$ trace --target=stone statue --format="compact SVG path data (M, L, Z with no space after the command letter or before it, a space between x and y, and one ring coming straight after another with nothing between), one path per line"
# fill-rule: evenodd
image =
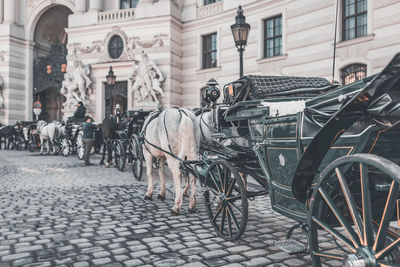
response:
M139 101L143 102L150 98L150 101L160 104L157 94L163 96L163 92L160 84L164 81L164 76L154 62L150 59L146 53L142 52L139 62L133 66L133 71L129 78L134 82L132 88L133 91L139 90Z
M3 110L4 109L5 101L3 93L4 81L1 76L0 79L0 110Z
M76 105L79 101L83 102L85 106L89 106L89 102L87 92L88 87L93 83L89 77L90 73L90 65L83 65L82 61L78 60L74 60L72 69L64 74L64 80L61 87L60 92L62 94L66 97L66 101L63 103L64 107L71 108L71 105Z

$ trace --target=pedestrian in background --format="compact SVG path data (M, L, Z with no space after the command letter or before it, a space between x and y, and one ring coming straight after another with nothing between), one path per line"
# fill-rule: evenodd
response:
M88 166L94 165L89 161L90 150L91 151L94 141L94 130L98 127L94 124L93 123L93 119L89 116L85 116L84 120L85 122L82 127L83 134L84 150L84 157L85 165Z
M82 101L79 101L78 104L77 110L75 112L73 117L77 119L83 119L85 118L86 110L85 106L84 106Z

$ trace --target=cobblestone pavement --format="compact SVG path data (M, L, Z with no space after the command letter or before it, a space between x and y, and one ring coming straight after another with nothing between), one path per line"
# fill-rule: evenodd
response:
M94 265L109 266L298 266L311 266L310 257L306 254L290 256L274 247L272 242L283 238L289 228L294 222L270 210L269 197L260 197L250 203L248 228L238 242L228 242L216 237L207 216L201 196L198 194L198 213L192 214L187 213L188 199L185 199L182 215L176 216L170 215L170 209L173 205L173 197L171 189L167 191L167 199L163 202L159 200L147 201L143 199L146 187L145 182L136 182L128 167L124 172L98 166L86 167L74 156L41 156L35 153L0 150L0 180L1 184L0 199L0 266L90 266ZM305 237L299 233L294 235L299 240L304 241ZM330 262L334 267L338 262Z

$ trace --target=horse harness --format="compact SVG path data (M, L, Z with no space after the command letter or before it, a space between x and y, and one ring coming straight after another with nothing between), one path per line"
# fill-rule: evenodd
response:
M150 151L146 145L146 143L155 148L158 149L164 153L165 153L180 161L184 161L181 159L173 153L170 145L168 139L168 131L166 125L165 119L166 115L167 112L164 112L164 126L166 133L167 137L168 145L170 151L167 151L153 144L146 139L145 134L147 127L150 123L151 121L155 119L160 115L162 111L157 111L152 113L148 116L150 116L149 120L145 126L142 130L140 134L140 140L141 138L144 142L144 146L149 153L154 157L154 156ZM179 112L180 118L180 122L182 118L182 113L188 117L190 116L183 110L178 107L173 107Z

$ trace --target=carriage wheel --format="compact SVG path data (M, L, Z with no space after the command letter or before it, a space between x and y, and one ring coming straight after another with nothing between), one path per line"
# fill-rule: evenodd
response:
M205 178L206 190L204 193L205 202L207 211L210 221L218 235L219 236L226 240L236 240L242 235L246 227L248 218L248 205L247 194L240 176L236 169L228 162L224 160L218 160L210 165Z
M115 157L115 162L117 167L119 171L123 171L126 163L126 151L125 146L121 140L119 140L115 142L114 150L115 149L114 153Z
M310 251L314 266L321 266L321 260L340 260L344 266L400 266L400 234L392 231L393 229L389 227L390 221L396 220L396 204L400 197L399 186L400 180L399 176L400 167L392 162L379 156L366 154L357 154L359 155L346 156L338 159L333 162L323 171L313 192L308 218ZM330 235L335 241L336 247L327 249L325 245L319 246Z
M61 145L61 153L64 157L68 156L71 152L71 143L68 139L64 138L63 140L62 138Z
M22 150L24 143L25 142L23 138L21 137L20 136L17 140L16 146L16 150L20 151L21 150Z
M76 143L77 147L77 155L78 159L83 160L85 151L85 148L83 142L83 138L81 133L79 133L77 137Z
M36 141L34 135L31 134L28 142L28 148L30 152L34 152L36 147Z
M131 142L129 146L129 153L132 161L132 165L131 166L133 174L138 181L140 181L142 177L143 169L142 161L143 161L142 155L142 151L140 145L139 140L137 135L133 135L131 138Z

